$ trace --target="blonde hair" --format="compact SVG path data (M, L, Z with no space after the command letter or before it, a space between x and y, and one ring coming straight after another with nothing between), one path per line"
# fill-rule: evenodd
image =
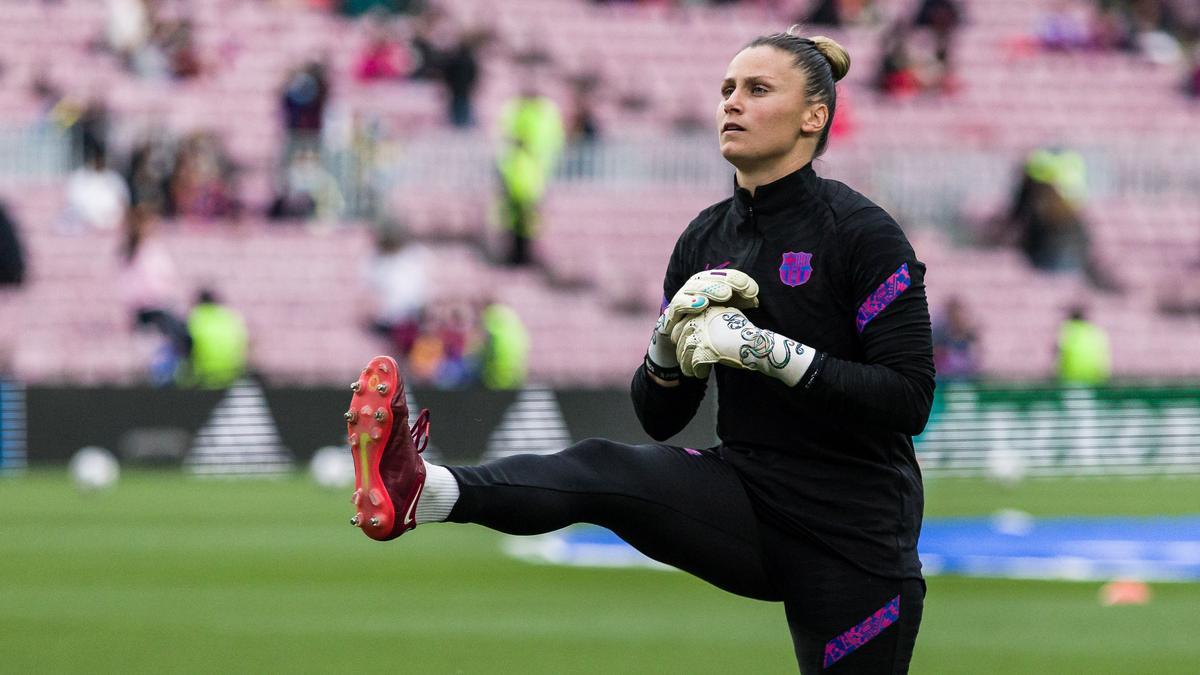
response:
M851 62L849 54L838 42L826 36L805 37L801 35L802 27L796 23L785 32L761 36L748 43L743 49L760 46L770 46L793 55L795 66L805 74L806 82L805 98L814 102L825 103L829 111L828 120L818 140L814 156L820 156L824 151L836 109L837 94L835 84L847 75Z
M819 52L823 55L830 65L832 76L835 82L842 80L850 69L851 61L848 52L836 41L826 36L814 36L810 38Z

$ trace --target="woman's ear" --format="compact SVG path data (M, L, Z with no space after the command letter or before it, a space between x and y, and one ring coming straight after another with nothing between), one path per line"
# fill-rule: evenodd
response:
M807 134L815 134L820 132L824 129L828 119L828 106L824 103L818 103L808 106L804 111L802 120L801 131Z

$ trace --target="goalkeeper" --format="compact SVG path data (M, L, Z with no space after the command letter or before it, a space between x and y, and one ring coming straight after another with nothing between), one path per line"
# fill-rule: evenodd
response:
M728 68L717 117L722 155L736 167L734 196L700 212L675 245L663 282L666 298L643 363L632 377L632 396L637 416L656 444L632 446L599 439L587 439L555 455L518 455L474 467L440 467L419 459L429 426L423 413L411 430L391 423L408 417L394 361L379 356L363 371L348 418L358 460L355 523L375 539L390 539L419 524L438 521L471 522L512 534L541 534L583 521L608 527L649 557L689 572L724 590L757 599L782 602L801 672L906 673L921 619L925 588L916 551L923 508L922 484L911 438L925 427L934 391L932 341L923 281L924 269L899 227L886 212L843 184L816 176L810 161L822 152L837 101L833 83L847 72L848 56L832 39L800 37L790 33L760 37L738 53ZM718 447L694 450L665 444L694 417L712 375L719 391Z

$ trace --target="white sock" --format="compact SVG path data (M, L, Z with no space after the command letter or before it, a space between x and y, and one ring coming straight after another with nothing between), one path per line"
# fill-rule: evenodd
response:
M458 483L449 470L442 466L431 464L425 461L426 479L422 493L419 498L416 507L415 520L418 525L430 522L440 522L446 519L459 498L460 491Z

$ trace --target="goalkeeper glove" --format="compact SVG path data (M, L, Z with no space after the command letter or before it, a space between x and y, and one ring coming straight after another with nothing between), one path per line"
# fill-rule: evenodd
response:
M674 296L664 311L666 322L662 332L670 334L680 322L690 316L702 313L710 306L719 305L743 309L759 307L758 284L748 275L736 269L720 269L701 272L692 276Z
M651 336L650 343L644 362L646 370L652 375L664 381L675 381L679 379L681 372L676 354L676 347L671 338L670 331L666 329L667 321L665 312L659 316L654 331Z
M761 329L752 324L740 310L735 308L711 306L702 314L678 324L672 333L677 349L677 360L683 375L706 379L713 364L723 364L732 367L757 371L780 380L793 387L803 376L813 361L815 350L794 340L765 329Z

